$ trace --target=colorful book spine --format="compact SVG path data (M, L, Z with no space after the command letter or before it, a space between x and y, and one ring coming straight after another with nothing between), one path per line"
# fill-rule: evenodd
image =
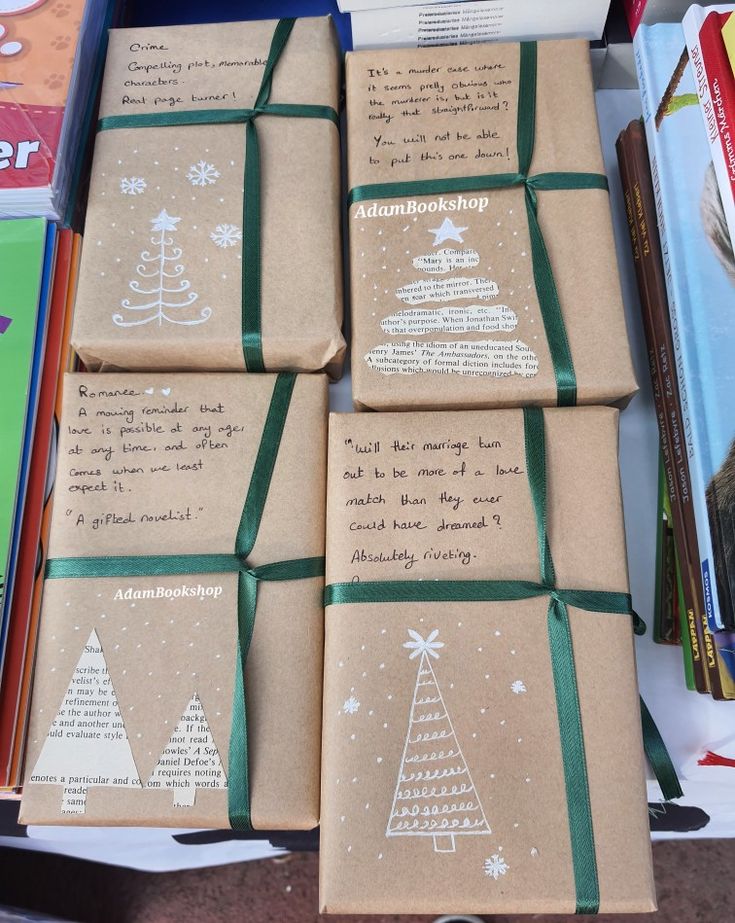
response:
M63 335L62 360L60 364L54 408L54 436L49 462L49 480L40 531L38 567L34 584L17 709L17 719L9 778L19 785L22 777L28 723L31 686L35 659L45 568L53 505L53 486L56 464L56 441L62 404L64 374L77 369L78 361L71 345L71 334L74 303L81 251L81 236L77 234L74 238L71 261L71 271L67 296L67 311Z
M728 20L735 6L719 7L710 10L693 4L684 17L682 24L695 80L698 98L710 149L731 241L735 239L735 80L722 36L722 27Z
M734 625L733 605L735 586L735 494L726 488L735 478L735 402L731 401L735 383L732 352L735 347L735 329L732 324L732 305L735 292L735 263L718 192L707 139L702 125L694 79L680 24L640 25L634 44L663 259L682 416L682 425L691 481L705 613L711 631Z
M690 624L683 596L683 590L681 576L681 570L676 552L672 532L673 562L672 560L675 594L675 611L678 618L686 686L691 691L698 691L697 675L698 671L695 665L702 661L695 635L690 629Z
M11 529L9 551L5 576L5 584L0 613L0 675L3 666L10 611L12 603L23 515L27 490L46 343L47 327L56 251L56 225L45 223L45 239L42 257L42 270L31 366L27 397L24 405L25 417L21 454L17 470L17 483L15 508Z
M641 303L644 332L648 350L649 362L673 532L680 572L684 624L689 635L696 690L702 692L713 691L709 675L719 686L719 675L715 669L708 671L702 618L704 609L695 521L692 508L690 476L682 438L681 410L673 358L674 353L668 311L662 254L656 221L656 209L644 129L640 120L634 120L620 135L616 145L632 248L633 259Z
M47 485L54 427L54 410L63 347L73 238L73 232L68 229L59 232L55 267L36 423L20 539L15 585L11 606L5 656L0 685L0 787L14 784L10 776L13 742L18 715L17 708L30 617L34 583L39 563L39 544L44 504L47 498Z
M647 0L623 0L623 7L631 34L634 35L639 25L644 14Z
M696 526L691 501L691 484L688 464L682 436L683 427L674 360L674 350L668 312L664 267L656 219L655 201L644 129L640 120L634 120L619 137L617 147L635 270L641 303L643 326L648 352L648 357L675 538L682 562L684 581L684 595L688 611L698 614L703 608Z
M2 280L0 284L0 418L0 612L7 578L19 482L19 467L22 456L37 322L42 266L46 234L46 222L42 219L26 219L0 222L0 254L2 261Z

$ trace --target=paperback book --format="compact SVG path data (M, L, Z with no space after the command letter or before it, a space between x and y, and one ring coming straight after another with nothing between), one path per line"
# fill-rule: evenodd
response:
M711 631L734 626L733 605L735 586L735 407L732 397L735 380L731 354L735 345L732 311L735 281L735 261L709 146L699 111L695 80L680 24L661 24L638 27L634 44L661 241L684 432L692 488L705 614Z
M8 0L0 4L0 200L0 218L41 215L53 220L63 220L70 200L74 197L85 149L84 141L89 133L106 43L106 32L111 23L116 0Z

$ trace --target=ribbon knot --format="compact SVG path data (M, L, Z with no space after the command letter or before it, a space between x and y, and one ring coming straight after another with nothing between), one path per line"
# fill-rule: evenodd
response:
M246 555L239 555L235 555L240 563L239 572L245 576L249 576L257 580L258 579L258 575L254 568L252 568Z

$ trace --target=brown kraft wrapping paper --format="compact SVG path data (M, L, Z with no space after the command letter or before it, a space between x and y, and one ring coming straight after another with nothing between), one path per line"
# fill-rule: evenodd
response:
M21 816L24 823L228 828L228 760L236 657L238 578L236 572L183 576L47 579L44 591ZM49 557L125 555L231 553L276 378L275 374L118 374L69 376L65 390ZM245 673L252 817L255 829L311 829L319 820L319 754L323 636L322 578L259 585L254 633ZM327 381L320 375L297 377L255 547L248 560L252 566L324 554Z
M327 607L323 730L320 903L324 913L574 913L575 893L561 751L547 629L547 597L514 602L343 604ZM358 580L539 579L536 527L526 472L522 410L330 416L327 540L327 584ZM569 608L587 763L602 913L655 910L640 722L631 620L625 616ZM627 592L628 581L617 455L617 411L608 407L545 410L549 540L559 587ZM426 729L460 752L456 761L443 758L437 742L432 764L443 773L451 768L464 785L459 817L472 823L467 835L406 831L401 799L429 745L415 742L422 716ZM431 800L420 795L404 800L408 821L433 817Z
M349 212L354 400L356 408L381 410L486 408L557 403L556 382L535 287L523 187L353 202ZM366 185L517 172L517 147L519 44L492 44L361 52L346 55L349 189ZM637 391L625 327L607 191L598 189L538 192L538 217L550 259L577 379L577 403L622 403ZM529 175L558 171L603 173L587 42L572 40L538 42L535 145Z
M241 307L245 124L118 128L97 133L72 342L89 370L244 370ZM324 119L262 115L256 118L260 148L261 188L262 346L266 369L340 373L344 354L340 222L340 144L337 126ZM111 30L99 116L249 108L257 96L276 21L258 21ZM270 102L339 107L340 63L333 27L328 17L297 20L274 72Z

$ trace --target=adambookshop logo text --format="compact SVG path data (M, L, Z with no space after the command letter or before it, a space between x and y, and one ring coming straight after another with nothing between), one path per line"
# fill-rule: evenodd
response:
M471 210L481 213L485 211L489 204L489 197L483 196L466 197L459 194L456 198L448 199L441 196L437 199L427 200L409 199L403 202L384 205L375 201L368 205L360 204L354 213L352 217L357 219L414 215L429 213L455 212Z
M136 589L129 587L125 590L118 588L114 595L113 600L165 599L192 598L203 598L207 597L217 599L222 593L222 586L187 585L183 584L176 587L164 587L160 586L147 589Z

